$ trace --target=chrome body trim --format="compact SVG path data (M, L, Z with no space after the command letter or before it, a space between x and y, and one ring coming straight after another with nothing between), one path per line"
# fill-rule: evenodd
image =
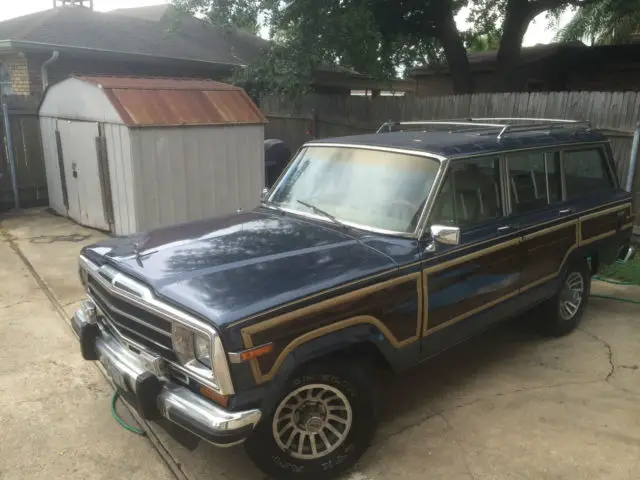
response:
M440 161L446 160L448 157L422 150L403 149L399 148L371 145L349 144L345 143L326 143L311 141L303 145L298 153L295 157L297 159L301 150L307 147L313 146L314 147L351 148L367 150L382 151L395 153L399 153L428 158Z
M437 225L431 225L430 230L432 239L436 242L447 245L456 246L460 244L460 228L455 226Z
M234 445L240 442L218 444L213 439L254 427L260 420L262 413L257 409L234 412L226 410L186 388L167 380L145 366L149 364L144 357L133 352L106 331L102 330L100 334L95 340L94 347L101 363L109 366L106 370L118 386L136 394L137 378L149 373L157 376L164 383L155 400L159 411L163 417L215 445L225 447ZM85 324L96 324L96 318L88 313L88 308L83 307L76 312L72 319L72 327L78 335Z
M417 223L416 233L415 238L420 239L423 235L434 206L437 197L444 182L449 166L450 160L446 159L441 162L441 166L437 173L430 191L428 195L421 215Z
M102 303L106 304L109 308L117 313L158 333L167 337L171 338L171 333L164 330L146 322L127 313L118 308L110 302L110 301L97 291L93 293L99 298ZM123 325L121 325L122 328L129 329ZM151 341L151 339L147 339Z
M389 121L384 123L377 129L376 133L380 133L391 132L392 126L451 126L496 129L500 130L497 136L498 140L502 139L506 133L514 131L520 131L533 130L547 128L565 128L569 127L590 129L592 125L588 121L556 119L517 117L485 117L483 118L447 119L439 120L397 121ZM506 123L507 122L530 122L522 124Z
M230 362L236 364L243 363L242 356L242 352L230 352L229 351L228 356Z
M227 444L216 443L198 433L197 429L214 432L214 434L227 433L243 429L247 427L255 427L262 415L261 411L257 409L235 412L226 410L201 397L184 387L176 385L168 385L163 388L158 397L158 407L164 417L217 446L226 447L237 445L240 441ZM189 423L199 428L189 427Z
M148 312L158 316L168 321L177 323L189 329L210 339L212 351L212 363L213 375L207 375L203 373L204 368L191 368L173 362L169 362L179 370L193 376L199 381L222 395L232 395L234 391L228 364L220 338L216 330L210 325L157 299L149 288L121 273L111 266L100 267L81 254L79 261L80 267L85 269L91 277L110 293ZM130 344L132 339L127 339ZM141 348L138 344L135 348Z

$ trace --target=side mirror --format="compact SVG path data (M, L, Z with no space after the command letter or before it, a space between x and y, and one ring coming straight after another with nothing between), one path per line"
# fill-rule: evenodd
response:
M264 188L262 191L261 196L261 200L265 200L266 197L269 191L269 189L268 188Z
M433 240L438 243L446 245L450 245L455 246L460 244L460 228L455 226L435 225L430 226L430 232Z

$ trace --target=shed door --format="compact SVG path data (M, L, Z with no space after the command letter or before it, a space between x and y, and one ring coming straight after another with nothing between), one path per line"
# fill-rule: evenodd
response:
M98 124L93 122L86 122L58 120L58 129L60 133L69 206L68 216L82 225L108 231L109 227L103 201L103 195L100 178L100 172L96 147L96 138L99 134Z

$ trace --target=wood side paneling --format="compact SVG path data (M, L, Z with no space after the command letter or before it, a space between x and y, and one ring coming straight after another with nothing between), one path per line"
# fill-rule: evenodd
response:
M346 328L342 322L360 319L357 323L369 323L380 330L390 343L396 347L401 347L419 339L422 320L422 284L420 272L409 275L353 291L313 305L292 311L241 329L246 348L270 342L274 344L273 352L254 362L253 369L259 383L271 378L287 350L304 342L306 336L313 332L329 333L333 329Z
M577 221L567 223L538 231L524 237L522 245L522 272L521 285L525 287L537 281L556 274L568 253L577 243Z

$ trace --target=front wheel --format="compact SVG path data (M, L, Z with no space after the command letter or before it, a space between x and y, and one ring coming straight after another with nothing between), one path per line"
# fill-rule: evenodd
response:
M568 269L559 292L543 305L541 324L543 333L553 336L563 336L573 331L578 325L581 319L590 293L591 279L591 268L585 259L571 265Z
M355 364L347 365L318 364L310 367L290 380L272 415L261 422L245 444L247 452L256 465L265 473L277 479L326 479L335 477L352 466L366 450L372 440L376 425L375 395L369 369Z

